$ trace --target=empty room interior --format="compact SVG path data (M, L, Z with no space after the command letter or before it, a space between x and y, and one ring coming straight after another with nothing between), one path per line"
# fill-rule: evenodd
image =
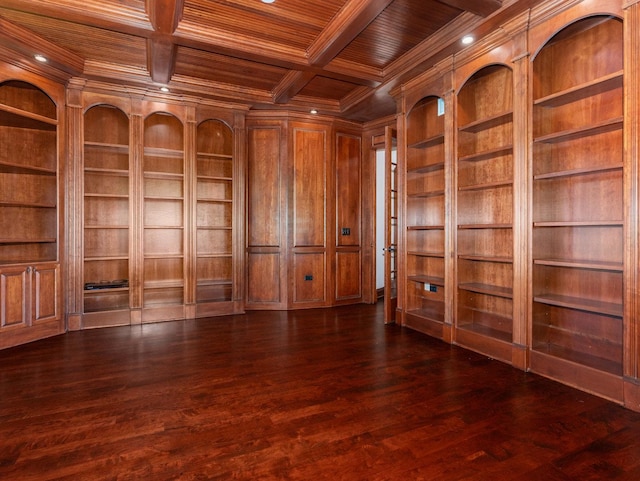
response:
M12 481L77 480L445 480L640 480L640 9L640 0L0 0L0 478Z

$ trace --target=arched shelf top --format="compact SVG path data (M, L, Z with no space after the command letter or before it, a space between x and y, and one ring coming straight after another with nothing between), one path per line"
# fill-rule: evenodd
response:
M573 102L582 98L621 87L623 80L624 59L623 50L623 24L619 18L609 15L595 15L581 18L565 26L554 34L538 51L533 60L533 95L534 103L540 105L560 105L564 103ZM557 69L558 62L566 68ZM548 75L552 70L555 75Z
M541 52L555 44L586 31L594 28L602 24L611 21L619 22L620 32L622 29L623 20L617 15L610 13L591 13L574 19L569 23L564 24L553 30L546 38L531 54L531 62L535 62ZM622 43L622 36L620 39Z
M233 155L234 143L233 129L223 121L218 119L208 119L199 123L197 127L197 149L198 153L209 154L217 154L229 156Z
M26 81L17 79L11 79L0 82L0 104L5 115L29 118L47 124L56 124L58 119L56 102L50 95L39 87Z
M496 62L484 66L476 70L469 75L461 84L456 94L456 95L460 95L460 93L472 83L481 79L484 77L494 75L499 72L508 72L511 76L513 72L510 65L504 63Z

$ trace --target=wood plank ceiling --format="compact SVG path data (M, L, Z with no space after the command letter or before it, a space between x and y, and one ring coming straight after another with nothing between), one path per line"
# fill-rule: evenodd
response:
M162 86L168 86L172 95L189 94L221 103L255 109L276 108L305 111L315 107L319 112L364 122L395 113L395 103L388 93L393 86L460 49L459 39L464 33L487 34L511 16L538 2L530 0L276 0L270 4L254 0L0 0L0 58L24 67L25 60L17 60L16 52L29 59L38 52L49 57L48 68L56 71L61 78L80 78L96 84L114 84L155 92Z

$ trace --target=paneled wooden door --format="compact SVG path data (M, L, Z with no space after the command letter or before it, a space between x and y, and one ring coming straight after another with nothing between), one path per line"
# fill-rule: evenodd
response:
M385 127L385 205L384 209L385 213L384 272L384 319L385 323L395 322L395 314L397 306L397 256L398 234L398 194L396 142L397 137L396 130L390 127Z

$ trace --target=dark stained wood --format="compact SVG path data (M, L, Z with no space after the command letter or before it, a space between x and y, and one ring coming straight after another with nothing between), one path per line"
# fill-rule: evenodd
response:
M124 480L271 479L392 480L572 480L601 479L634 480L640 476L640 415L615 404L400 327L383 324L382 303L375 305L286 312L254 312L244 315L76 332L0 352L0 478L15 481L51 479Z

